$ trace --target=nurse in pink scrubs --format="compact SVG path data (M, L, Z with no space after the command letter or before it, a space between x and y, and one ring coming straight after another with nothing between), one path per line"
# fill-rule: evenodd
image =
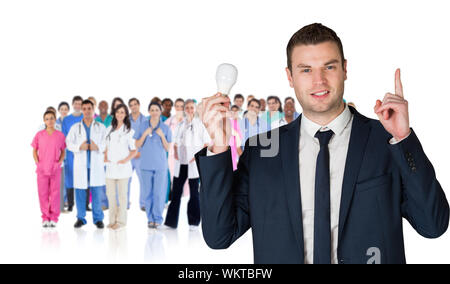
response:
M56 117L55 113L51 111L47 111L44 115L44 121L46 128L38 132L34 138L31 145L33 148L33 157L37 166L37 177L40 206L42 214L43 228L55 228L60 214L60 193L61 165L65 157L65 137L63 133L55 129L56 121Z

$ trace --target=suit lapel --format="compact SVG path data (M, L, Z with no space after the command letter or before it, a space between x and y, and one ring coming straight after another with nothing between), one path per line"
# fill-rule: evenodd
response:
M299 165L299 142L301 118L301 114L295 121L289 124L284 128L280 128L280 145L281 143L280 151L282 162L282 167L286 186L285 190L290 217L292 226L299 249L301 252L302 260L304 255L304 248L301 199L300 188Z
M338 238L340 243L344 226L345 226L346 221L353 196L355 186L364 154L371 128L370 124L367 122L371 121L357 112L354 108L349 106L350 110L354 115L353 120L346 162L343 182L340 208L339 223L339 231Z

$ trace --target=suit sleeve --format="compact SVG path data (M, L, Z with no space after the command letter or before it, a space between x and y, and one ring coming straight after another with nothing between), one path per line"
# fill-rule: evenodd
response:
M444 234L448 227L449 221L449 205L444 192L436 177L434 169L424 152L419 140L412 129L409 137L397 144L389 146L396 162L400 169L403 187L402 214L419 234L427 238L436 238Z
M249 192L249 160L250 152L247 142L245 150L240 158L237 170L233 172L231 150L212 156L207 156L207 149L206 147L195 155L197 165L201 181L200 198L200 202L202 221L203 236L208 246L213 249L223 249L227 248L232 244L250 228L250 217L248 196Z

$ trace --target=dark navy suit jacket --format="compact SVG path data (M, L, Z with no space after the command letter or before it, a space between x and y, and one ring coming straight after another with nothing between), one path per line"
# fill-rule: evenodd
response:
M405 263L402 217L406 219L419 234L427 238L437 238L447 230L449 219L449 206L444 193L437 179L432 165L426 156L418 139L413 130L408 138L395 145L389 144L390 135L378 121L365 117L350 106L351 111L354 115L343 181L339 220L338 255L338 263L367 263L373 255L370 249L376 247L378 257L381 263ZM280 147L277 155L273 157L261 157L261 151L269 149L259 142L262 135L258 135L256 146L251 146L246 142L244 153L240 158L237 171L233 172L231 151L208 157L206 148L195 155L201 181L200 197L203 234L207 245L214 249L226 249L251 227L253 235L254 263L304 263L304 247L299 168L299 142L301 115L294 122L268 133L270 138L274 131L279 131Z

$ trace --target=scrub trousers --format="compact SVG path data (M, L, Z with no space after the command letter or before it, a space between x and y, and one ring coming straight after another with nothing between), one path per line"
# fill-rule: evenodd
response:
M104 186L99 186L97 187L90 187L90 191L92 195L92 208L93 220L94 224L98 222L103 221L104 215L101 206L101 191ZM75 189L75 193L77 210L77 218L85 224L87 223L86 218L85 220L86 214L86 203L89 202L88 193L87 189ZM90 183L90 170L88 170L88 187Z
M64 167L61 168L60 179L60 211L64 211L66 194L65 193L65 172Z
M153 222L161 225L163 221L163 217L162 217L165 205L165 201L167 190L167 169L162 170L141 170L141 174L143 183L143 187L144 191L143 193L145 202L144 203L148 220L148 222Z
M178 177L174 177L173 184L173 189L172 200L169 206L168 211L166 216L165 225L173 228L177 228L178 224L179 216L179 212L182 194L184 185L188 176L188 165L180 165L180 172ZM188 216L188 221L189 225L198 226L200 223L200 213L199 188L199 177L194 179L189 179L190 195L190 199L188 203L188 208L187 212Z
M58 222L60 214L60 184L61 176L59 170L52 175L48 175L38 174L37 178L39 199L43 222L48 221Z

